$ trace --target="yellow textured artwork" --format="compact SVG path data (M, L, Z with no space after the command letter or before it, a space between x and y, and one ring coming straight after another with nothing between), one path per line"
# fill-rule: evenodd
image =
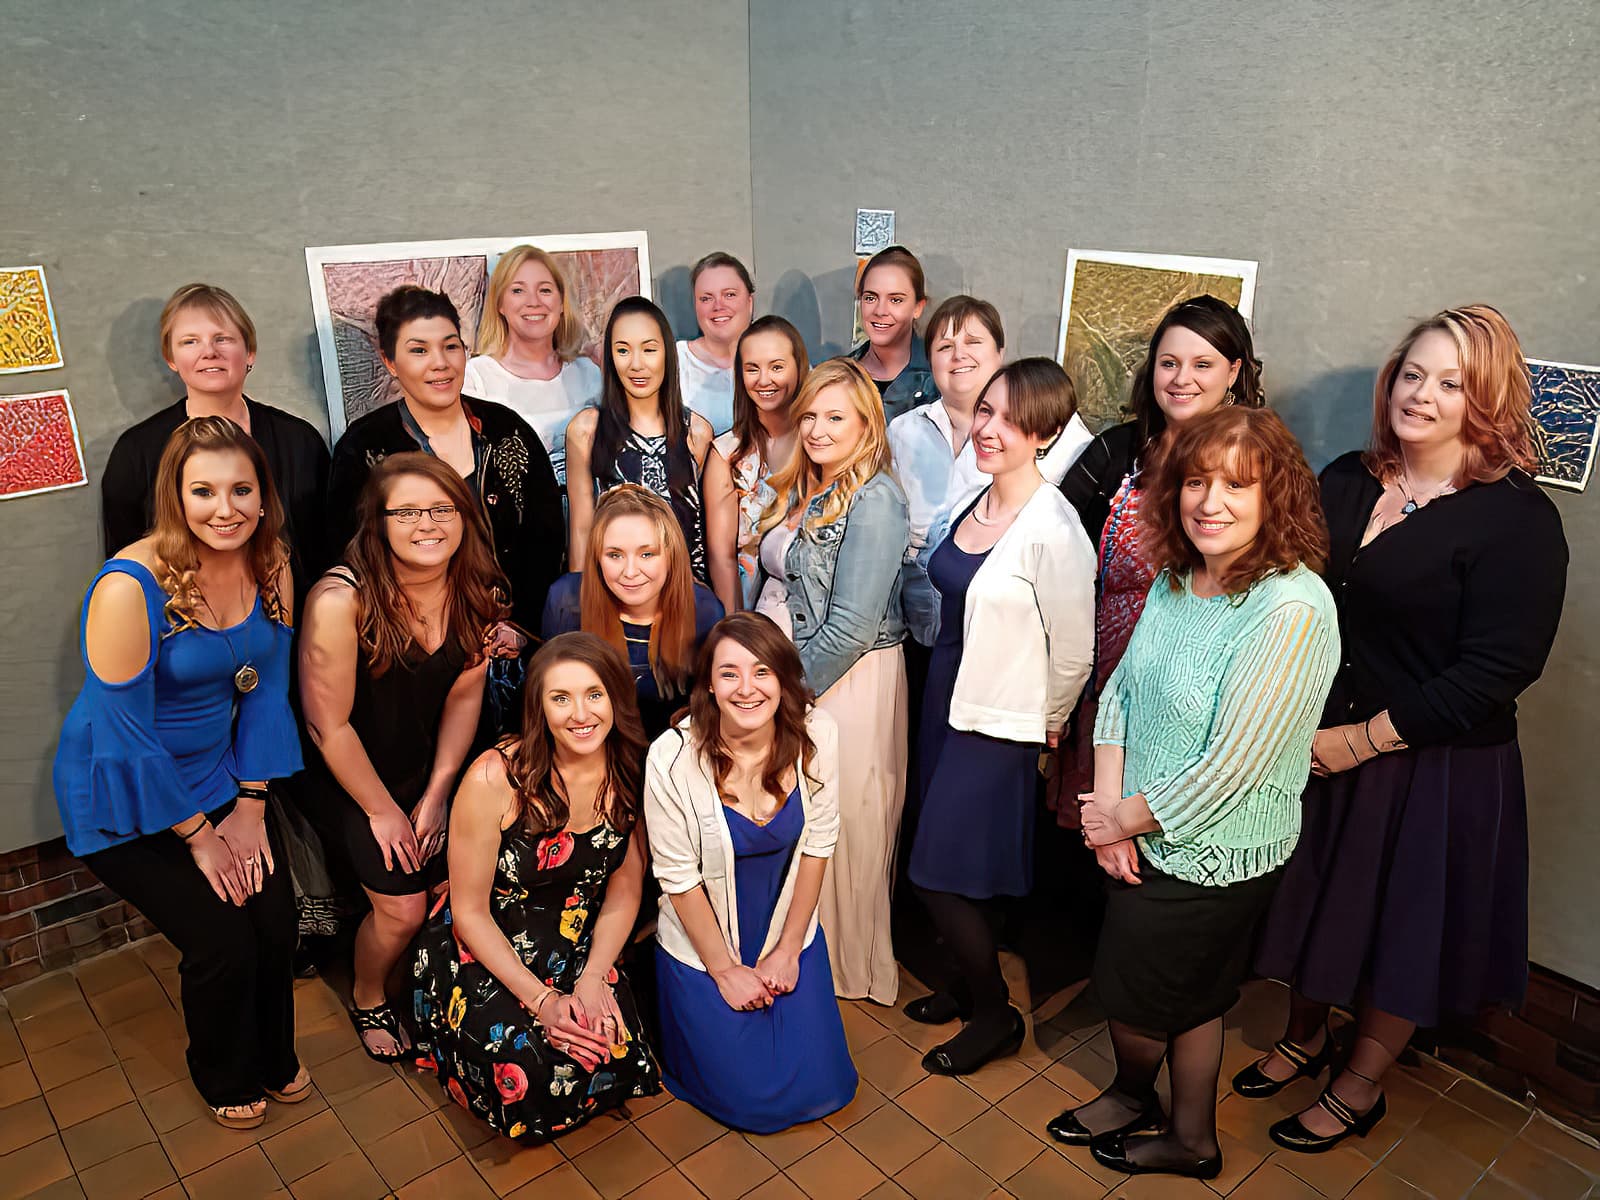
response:
M1069 249L1057 358L1075 383L1082 419L1097 433L1132 416L1128 401L1131 379L1146 354L1150 337L1165 312L1177 302L1201 294L1211 294L1236 306L1247 319L1251 316L1257 268L1257 262L1187 256Z
M55 321L42 266L0 268L0 374L17 373L60 368L63 362Z

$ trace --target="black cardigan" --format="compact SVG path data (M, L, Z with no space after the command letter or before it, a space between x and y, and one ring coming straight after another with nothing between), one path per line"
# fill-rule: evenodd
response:
M329 453L321 434L304 419L245 397L253 437L262 449L283 506L297 598L303 599L310 585L327 565L323 510L329 473ZM106 557L143 537L153 524L153 491L159 461L170 436L188 419L186 400L181 399L126 430L116 441L102 475L102 515Z
M1112 502L1124 478L1134 471L1139 448L1137 444L1137 422L1128 422L1106 429L1086 447L1061 481L1060 490L1079 515L1083 528L1097 549Z
M562 573L565 550L565 525L560 491L546 449L537 434L512 408L462 395L461 402L474 431L474 442L482 441L482 468L472 482L490 528L495 556L510 585L513 619L527 632L537 634L548 588ZM334 449L328 493L329 526L336 558L354 533L358 498L373 466L389 454L418 451L422 447L406 428L402 418L403 401L395 401L363 416L348 427Z
M1330 463L1321 477L1322 499L1330 530L1331 550L1326 580L1338 604L1343 659L1324 714L1323 726L1363 720L1387 709L1398 733L1411 745L1498 745L1516 737L1516 697L1540 676L1556 634L1564 595L1568 553L1558 509L1526 473L1516 469L1497 482L1473 485L1435 500L1359 547L1382 487L1354 451Z

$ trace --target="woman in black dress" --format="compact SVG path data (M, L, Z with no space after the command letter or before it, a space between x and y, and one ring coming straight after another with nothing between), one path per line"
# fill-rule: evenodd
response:
M546 643L529 664L521 737L507 739L474 761L456 797L450 823L450 893L422 931L413 951L414 1011L422 1048L450 1097L504 1135L533 1143L546 1142L633 1098L660 1091L660 1071L641 1036L637 1008L616 963L638 911L646 854L639 819L645 746L627 666L620 652L590 633L568 633Z
M1329 1005L1356 1007L1356 1040L1346 1065L1313 1106L1272 1126L1272 1140L1291 1150L1316 1153L1372 1128L1386 1111L1381 1081L1417 1026L1520 1001L1526 985L1528 856L1524 780L1517 738L1516 697L1540 676L1557 630L1569 557L1557 509L1528 475L1536 460L1529 377L1517 337L1499 312L1482 305L1443 311L1412 329L1378 374L1370 448L1333 461L1322 476L1322 497L1332 538L1327 580L1337 601L1346 652L1315 741L1302 836L1271 910L1255 966L1295 988L1286 1035L1269 1056L1236 1076L1233 1089L1248 1097L1272 1095L1298 1076L1316 1076L1330 1059Z
M398 1058L404 1047L398 1018L386 1000L385 981L426 917L426 888L442 879L448 803L477 727L484 690L486 637L503 612L500 577L470 489L445 462L419 453L391 455L376 467L360 497L357 529L341 565L330 570L309 596L300 648L299 682L307 728L316 749L291 789L330 851L347 860L372 905L355 938L352 1016L368 1054L384 1062Z

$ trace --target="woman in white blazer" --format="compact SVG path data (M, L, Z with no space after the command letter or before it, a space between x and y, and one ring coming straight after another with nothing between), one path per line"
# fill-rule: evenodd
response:
M924 696L919 765L922 805L908 874L936 924L950 962L947 986L906 1006L909 1017L932 1025L963 1017L963 1029L923 1057L929 1072L959 1076L1019 1047L1026 1032L1022 1014L1009 1005L994 933L1004 899L1031 892L1038 756L1044 745L1054 746L1092 666L1095 556L1075 512L1041 474L1038 461L1076 411L1074 387L1061 367L1047 358L1027 358L1001 368L975 402L971 438L978 466L993 482L935 535L927 570L942 607Z
M837 1006L825 939L816 917L823 878L838 837L837 732L831 717L813 705L797 649L769 617L747 612L730 615L712 628L699 657L687 714L652 744L646 765L645 805L653 868L663 890L657 929L657 967L664 1080L670 1091L728 1126L755 1133L771 1133L836 1112L852 1100L857 1084Z

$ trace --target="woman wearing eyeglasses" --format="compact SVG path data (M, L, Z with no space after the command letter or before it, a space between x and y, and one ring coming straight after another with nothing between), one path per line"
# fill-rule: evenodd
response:
M357 528L341 564L329 571L309 594L300 646L300 690L307 727L317 752L295 782L297 799L332 853L345 857L373 907L356 932L351 1014L369 1057L392 1062L406 1050L398 1018L385 997L385 979L425 919L427 888L444 878L448 802L477 727L484 689L486 638L503 614L503 581L470 488L448 464L437 457L415 452L389 455L375 467L357 502Z

